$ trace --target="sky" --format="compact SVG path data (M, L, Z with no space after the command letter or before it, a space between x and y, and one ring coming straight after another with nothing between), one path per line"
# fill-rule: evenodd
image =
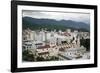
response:
M88 13L83 13L69 12L55 12L41 11L35 11L23 10L22 14L24 18L25 17L28 16L29 17L41 19L54 19L59 21L60 20L71 20L79 22L83 22L89 24L90 22L90 14Z

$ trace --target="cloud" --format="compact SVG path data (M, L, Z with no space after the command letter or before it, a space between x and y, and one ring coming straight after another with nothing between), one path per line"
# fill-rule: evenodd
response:
M90 14L86 13L88 14L84 13L78 13L74 12L76 13L72 12L54 12L40 11L32 11L24 10L23 13L23 17L28 16L28 17L37 18L41 19L41 18L45 19L49 19L62 20L72 20L80 22L90 23Z

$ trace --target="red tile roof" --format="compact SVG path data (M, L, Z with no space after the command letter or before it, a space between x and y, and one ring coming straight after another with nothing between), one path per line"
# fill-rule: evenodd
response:
M49 52L43 52L41 53L37 53L40 55L49 54Z
M41 46L36 49L41 49L50 48L50 45L44 45L46 46Z
M62 34L66 36L71 36L71 34L66 32Z

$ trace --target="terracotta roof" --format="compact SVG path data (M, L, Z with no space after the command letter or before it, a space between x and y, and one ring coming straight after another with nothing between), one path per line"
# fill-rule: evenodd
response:
M66 36L71 36L71 34L66 32L62 34Z
M49 52L43 52L41 53L37 53L40 55L49 54Z
M41 46L36 49L41 49L50 48L50 45L44 45L46 46Z

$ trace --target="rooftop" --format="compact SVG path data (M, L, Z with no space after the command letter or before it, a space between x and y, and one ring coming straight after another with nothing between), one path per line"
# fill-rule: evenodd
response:
M46 46L41 46L36 49L41 49L50 48L50 45L44 45Z
M37 53L40 55L49 54L49 52L43 52L41 53Z

